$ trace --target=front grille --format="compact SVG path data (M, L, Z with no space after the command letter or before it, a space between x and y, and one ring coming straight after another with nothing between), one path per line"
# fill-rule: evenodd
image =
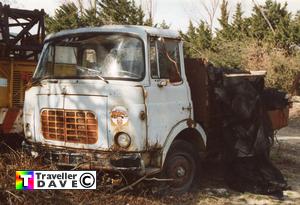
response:
M41 111L42 133L45 139L52 140L69 142L74 143L91 144L95 144L98 139L98 122L95 114L90 111L77 110L57 109L45 109Z

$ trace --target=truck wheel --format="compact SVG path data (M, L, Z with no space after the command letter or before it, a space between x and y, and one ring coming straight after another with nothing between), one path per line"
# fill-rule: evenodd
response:
M195 177L196 171L196 151L193 146L189 143L183 140L175 140L171 146L168 152L164 166L163 172L164 176L174 180L168 183L172 192L181 193L188 192L191 187L193 183Z

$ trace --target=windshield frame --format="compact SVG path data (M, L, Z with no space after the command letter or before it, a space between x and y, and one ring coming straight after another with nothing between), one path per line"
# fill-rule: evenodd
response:
M145 79L147 71L146 64L147 66L146 60L147 62L146 53L146 46L145 42L143 38L137 34L124 32L82 32L84 33L70 34L66 34L62 36L46 39L44 42L44 46L35 71L32 78L33 81L46 80L46 79L57 80L65 79L72 80L78 80L85 79L98 80L100 79L96 76L66 76L60 77L56 76L50 77L52 76L46 76L36 77L36 76L40 69L41 64L44 58L47 53L47 49L52 45L61 40L67 37L71 38L84 35L91 35L95 36L100 35L112 35L117 34L130 37L136 38L141 41L142 45L143 64L143 70L141 78L137 79L128 77L129 78L123 77L105 77L104 76L105 80L128 81L141 82Z

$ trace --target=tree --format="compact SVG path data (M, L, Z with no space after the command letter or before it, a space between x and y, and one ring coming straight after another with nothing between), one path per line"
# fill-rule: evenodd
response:
M252 16L251 17L251 28L250 32L252 36L256 39L262 41L267 41L273 43L277 46L284 48L288 48L291 42L290 29L291 17L291 13L287 9L287 2L283 5L274 1L270 0L266 0L265 5L261 6L257 5L254 7Z
M205 10L208 16L208 20L209 22L207 23L209 26L211 33L213 30L213 25L217 10L219 6L220 0L211 0L210 3L210 5L206 5L203 0L202 2L201 0L201 3Z
M54 17L46 16L45 20L46 26L46 31L49 32L56 32L61 30L68 29L76 28L84 26L80 16L79 11L76 5L72 2L67 2L69 3L63 4L57 9L56 9Z
M145 19L145 15L141 7L142 6L136 6L133 0L96 0L96 5L91 5L85 9L81 0L78 0L78 7L74 2L70 2L63 4L55 11L55 15L51 17L49 16L46 17L46 24L47 32L57 32L61 30L68 29L91 26L99 26L107 24L120 24L143 25L147 25L152 26L152 19Z
M104 24L103 20L98 15L97 8L95 7L90 7L92 8L84 9L83 8L83 12L81 16L82 25L87 26L92 26L92 27L96 26L100 26Z
M197 36L197 40L196 44L199 48L203 50L204 49L210 49L211 47L212 39L212 35L211 31L208 26L204 21L201 21L197 29L196 28Z
M232 28L233 30L232 34L234 35L235 39L241 40L247 36L248 35L246 22L244 18L243 17L242 5L241 3L237 3L235 13L233 16Z
M266 0L262 6L255 4L253 8L253 14L249 17L244 17L241 4L237 4L236 9L232 17L232 22L229 22L228 4L227 0L223 0L220 7L221 11L221 15L219 19L220 27L214 35L206 30L207 26L203 22L196 26L190 23L187 33L181 33L185 42L184 46L185 54L191 57L204 57L217 67L222 67L243 69L252 70L267 70L266 85L278 88L286 91L290 91L296 75L300 72L300 11L294 16L287 10L287 4L281 4L274 0Z
M185 42L184 47L185 45L185 55L191 57L199 56L200 55L201 57L205 57L205 52L211 48L212 40L212 34L209 26L203 21L202 20L198 26L199 27L195 27L191 21L190 21L187 33L185 34L184 35L181 31L181 35L182 37Z
M299 49L300 51L300 12L299 10L293 19L290 25L291 35L291 39L292 45L290 46L295 47L296 47L298 51Z
M147 20L146 18L144 25L151 26L153 26L153 20L155 15L157 3L156 0L144 0L142 1L141 2L141 6L143 5L145 16L147 16Z
M158 24L157 27L160 28L165 29L169 29L170 27L171 26L167 24L165 20L163 20L162 23Z
M232 32L230 31L231 27L231 25L229 23L229 16L228 5L228 1L226 0L222 0L222 2L220 6L221 11L221 15L219 19L218 20L220 24L221 28L222 29L217 30L217 34L220 38L224 39L228 39L232 37Z
M106 25L107 24L126 24L139 25L143 25L145 24L144 19L145 15L141 7L142 6L136 6L134 2L135 1L123 0L98 0L98 4L100 8L98 12L100 17Z

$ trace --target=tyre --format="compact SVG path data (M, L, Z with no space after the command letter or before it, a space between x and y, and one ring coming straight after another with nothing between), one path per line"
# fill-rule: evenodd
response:
M167 178L173 179L174 180L168 183L171 192L179 193L183 193L189 191L193 184L194 179L196 174L197 167L196 165L197 153L195 149L192 144L183 140L175 140L172 144L169 150L164 164L163 175Z

